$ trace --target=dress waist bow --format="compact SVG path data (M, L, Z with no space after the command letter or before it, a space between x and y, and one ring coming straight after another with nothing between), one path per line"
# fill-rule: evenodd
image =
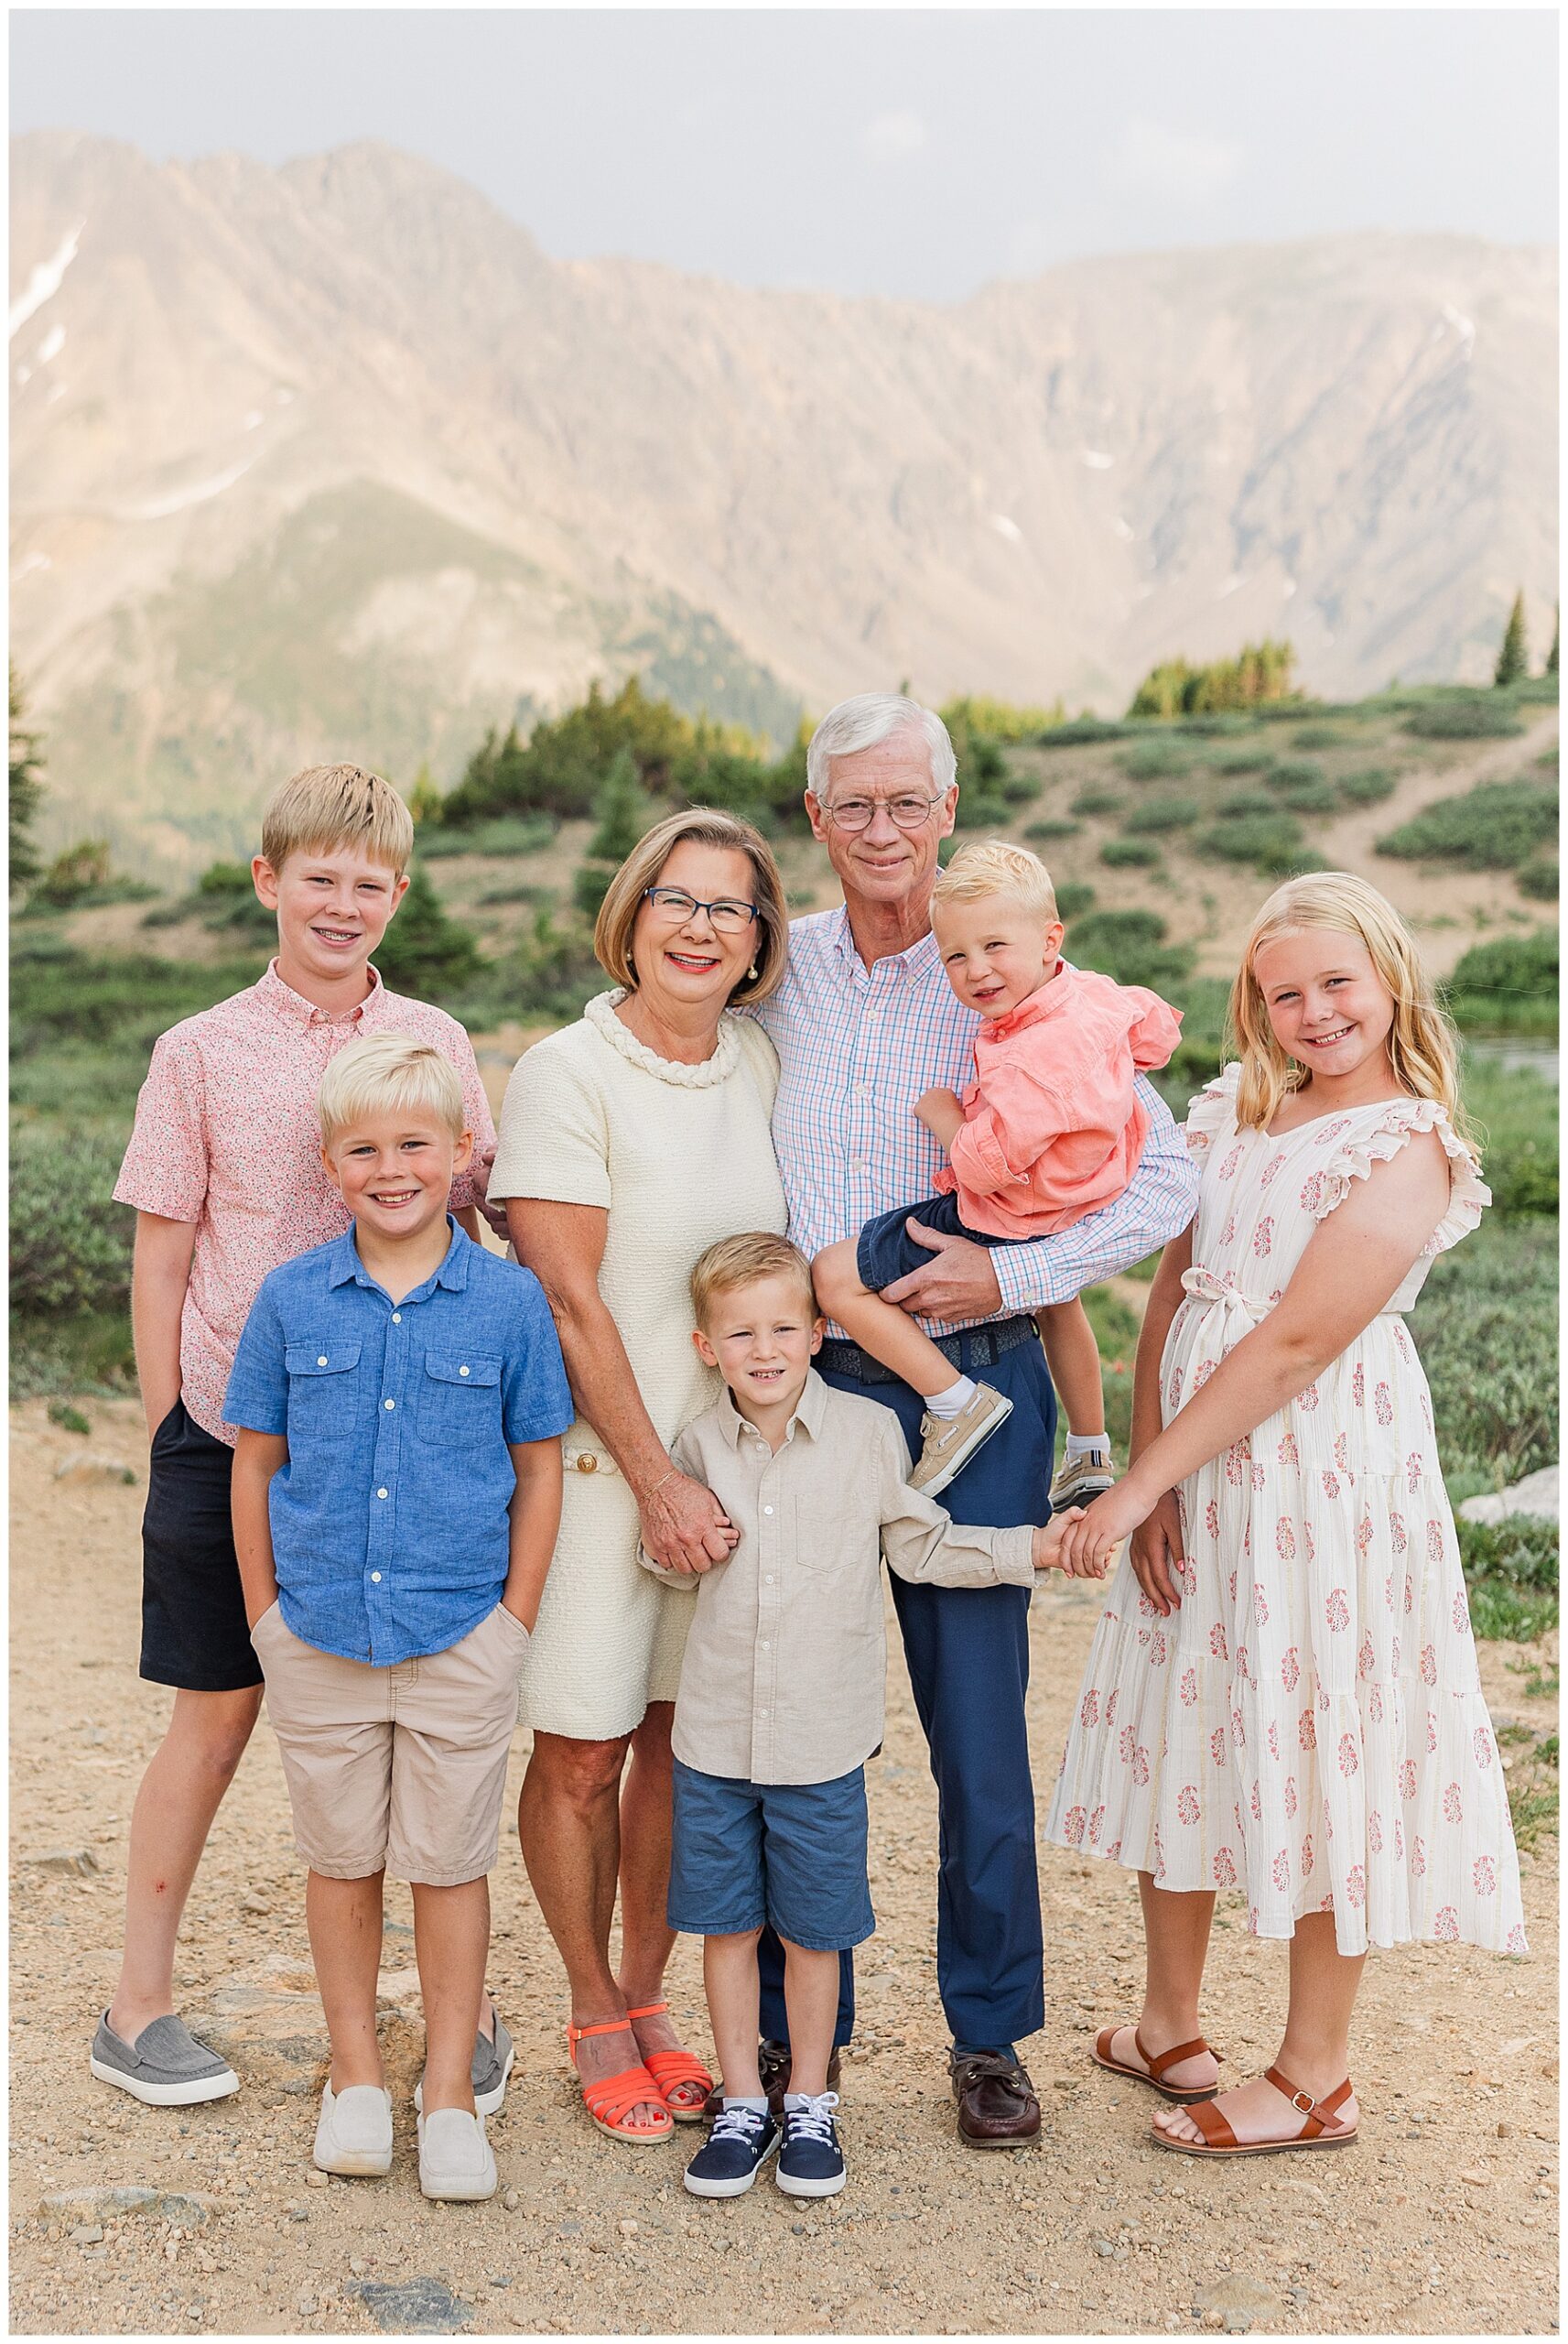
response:
M1271 1303L1257 1300L1246 1295L1231 1282L1201 1266L1193 1266L1183 1273L1181 1283L1187 1297L1241 1309L1256 1323L1263 1318L1272 1307Z

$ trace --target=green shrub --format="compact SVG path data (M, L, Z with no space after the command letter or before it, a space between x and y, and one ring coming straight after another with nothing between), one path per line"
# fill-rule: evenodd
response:
M277 939L277 914L262 904L256 894L249 863L223 860L214 863L202 873L192 894L173 908L198 916L211 931L229 935L235 943L253 942L258 947L276 950Z
M1404 730L1419 738L1439 741L1503 738L1517 734L1526 729L1506 699L1477 695L1473 698L1437 701L1415 708L1404 719Z
M1555 1221L1548 1217L1501 1221L1487 1214L1476 1232L1434 1261L1410 1321L1431 1387L1442 1463L1447 1476L1474 1475L1498 1487L1556 1460L1559 1453Z
M1521 894L1533 900L1556 901L1559 895L1559 862L1555 859L1544 859L1521 865L1515 875L1516 884Z
M1254 790L1230 793L1219 800L1215 810L1217 817L1227 819L1245 819L1261 816L1271 817L1277 809L1271 795Z
M1323 765L1314 760L1283 760L1272 766L1265 776L1276 802L1303 812L1327 812L1333 810L1337 803L1336 793L1327 781Z
M1384 768L1368 767L1342 776L1336 785L1340 798L1346 803L1355 806L1366 806L1384 802L1397 788L1397 778Z
M1318 722L1303 725L1291 735L1292 747L1300 750L1315 750L1331 749L1340 745L1344 737L1339 729L1333 725Z
M1284 876L1311 866L1311 854L1298 823L1286 812L1271 810L1267 813L1242 815L1198 834L1194 842L1196 852L1212 859L1250 864L1267 875Z
M1443 860L1475 869L1508 869L1523 863L1557 835L1558 793L1555 782L1520 779L1478 786L1466 793L1437 802L1377 842L1377 852L1403 859Z
M1095 815L1119 810L1127 801L1119 792L1096 784L1081 789L1072 802L1073 812L1084 815Z
M1163 859L1161 848L1151 839L1129 838L1117 838L1105 841L1099 848L1100 860L1109 867L1153 867Z
M1076 965L1097 969L1123 984L1142 984L1162 992L1180 985L1190 972L1195 957L1191 946L1166 944L1166 922L1158 914L1143 909L1096 912L1080 918L1073 928L1070 956Z
M1089 884L1078 881L1067 881L1055 884L1054 888L1058 915L1064 922L1076 919L1091 909L1097 900L1095 888Z
M1123 753L1118 762L1128 778L1139 782L1176 777L1189 770L1193 762L1193 752L1186 745L1168 736L1139 743Z
M1252 728L1254 714L1238 711L1224 711L1184 719L1184 730L1187 734L1202 738L1214 737L1230 737L1247 732Z
M1093 744L1127 738L1137 729L1124 722L1084 716L1055 726L1041 735L1037 745L1052 749Z
M1472 1625L1476 1638L1530 1641L1558 1625L1560 1529L1555 1522L1511 1514L1497 1524L1476 1524L1456 1516L1460 1555L1468 1590Z
M102 1135L22 1126L13 1134L10 1195L11 1305L19 1318L54 1318L128 1308L134 1216L110 1200L124 1149Z
M473 980L482 964L473 936L446 914L427 872L416 866L406 892L374 955L374 965L391 989L445 1005L447 998Z
M1130 834L1160 833L1188 827L1199 819L1202 808L1195 799L1173 797L1157 797L1145 800L1132 808L1126 820L1125 829Z
M1454 966L1445 988L1450 1012L1463 1026L1476 1032L1552 1032L1556 1031L1559 975L1559 940L1555 929L1542 928L1525 935L1512 934L1470 948Z
M1227 776L1263 771L1271 764L1271 754L1265 745L1260 744L1228 751L1215 757L1212 768L1217 775Z
M963 729L972 736L985 736L1011 745L1033 742L1062 726L1065 714L1060 700L1050 707L1013 704L984 695L968 695L946 702L939 712L951 735Z
M1504 1217L1556 1213L1559 1204L1558 1091L1532 1068L1508 1067L1467 1050L1463 1069L1463 1097L1465 1107L1481 1137L1484 1176L1492 1192L1494 1215Z
M1045 818L1033 823L1024 828L1023 836L1026 841L1035 844L1045 843L1076 835L1082 830L1078 821L1064 818Z
M552 816L511 816L476 823L465 829L426 821L420 825L416 836L416 851L419 861L472 855L494 858L538 853L548 847L557 833L557 820Z

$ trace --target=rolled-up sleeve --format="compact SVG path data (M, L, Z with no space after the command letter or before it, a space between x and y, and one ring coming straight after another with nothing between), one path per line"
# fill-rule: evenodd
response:
M881 1549L891 1570L907 1581L971 1589L1004 1584L1032 1586L1034 1582L1031 1526L999 1527L957 1525L935 1502L907 1485L910 1458L900 1428L891 1411L885 1411L889 1428L878 1443Z

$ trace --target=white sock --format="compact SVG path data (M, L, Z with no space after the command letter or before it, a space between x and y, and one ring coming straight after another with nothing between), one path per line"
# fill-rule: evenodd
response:
M1068 1460L1082 1455L1108 1451L1108 1440L1106 1431L1102 1430L1094 1435L1083 1436L1069 1433L1066 1438L1065 1453Z
M726 2110L740 2108L763 2114L767 2113L768 2102L765 2097L739 2097L727 2095L721 2103Z
M962 1375L943 1391L926 1397L925 1403L926 1411L943 1419L957 1418L978 1388L973 1379Z

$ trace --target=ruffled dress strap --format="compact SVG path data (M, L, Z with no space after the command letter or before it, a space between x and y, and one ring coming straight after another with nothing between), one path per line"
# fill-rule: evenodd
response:
M1341 1119L1347 1127L1325 1162L1311 1176L1302 1199L1313 1219L1321 1222L1346 1199L1353 1180L1367 1179L1375 1164L1393 1158L1415 1134L1436 1133L1449 1160L1451 1188L1449 1207L1422 1253L1430 1257L1447 1251L1479 1226L1482 1211L1492 1200L1474 1152L1455 1129L1444 1106L1430 1099L1400 1098L1380 1102L1377 1109L1354 1112Z
M1213 1141L1234 1127L1236 1094L1241 1069L1239 1062L1232 1061L1191 1101L1184 1129L1189 1152L1201 1162L1207 1155Z

